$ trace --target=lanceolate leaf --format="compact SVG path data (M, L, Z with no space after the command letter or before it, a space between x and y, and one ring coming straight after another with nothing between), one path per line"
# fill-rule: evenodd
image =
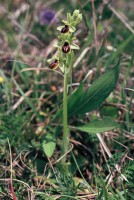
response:
M95 133L93 134L99 133L103 133L103 132L111 130L115 128L119 127L118 123L116 123L114 119L110 117L105 117L102 119L97 119L87 124L82 126L74 127L73 128L84 132L91 133Z
M78 88L78 92L77 90L72 94L68 100L68 116L71 116L77 114L83 114L87 112L91 112L92 111L102 104L103 102L109 95L113 90L115 88L118 78L119 74L118 65L117 66L110 70L105 73L95 80L89 88L83 91L81 91L82 89ZM77 95L78 93L78 97Z

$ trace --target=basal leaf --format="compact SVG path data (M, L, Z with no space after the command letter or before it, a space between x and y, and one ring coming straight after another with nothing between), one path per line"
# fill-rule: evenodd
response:
M87 112L91 112L92 111L102 104L103 102L109 95L113 90L115 88L118 78L119 74L118 65L117 66L110 70L105 73L95 80L90 87L82 92L79 93L77 90L71 96L68 101L68 116L71 116L77 114L83 114ZM77 97L77 93L79 94ZM79 88L78 89L79 91Z
M119 125L116 121L115 123L115 120L113 118L109 117L105 117L102 119L97 119L87 124L82 126L74 127L73 128L84 132L91 133L95 133L93 134L99 133L103 133L103 132L111 130L120 126Z

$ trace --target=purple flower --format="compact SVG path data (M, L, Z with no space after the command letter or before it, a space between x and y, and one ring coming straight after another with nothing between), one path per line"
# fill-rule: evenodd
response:
M57 21L56 13L52 10L48 9L43 9L40 13L39 18L40 24L43 25L51 23L56 23Z

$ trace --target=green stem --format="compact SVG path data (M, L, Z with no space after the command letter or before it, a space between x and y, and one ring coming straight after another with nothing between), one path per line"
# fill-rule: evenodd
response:
M65 155L67 153L69 144L69 136L68 121L67 106L67 94L68 78L68 74L65 69L64 80L64 85L63 100L63 134L62 149L62 155ZM64 156L62 160L63 165L66 161L66 156Z

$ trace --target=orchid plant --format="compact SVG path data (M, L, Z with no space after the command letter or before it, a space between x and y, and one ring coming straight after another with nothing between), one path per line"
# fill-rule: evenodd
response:
M72 15L69 13L67 13L67 20L62 20L62 21L64 25L57 28L58 31L60 31L60 35L58 36L59 40L58 44L55 45L55 46L58 50L56 54L53 58L49 59L48 62L50 63L49 68L53 70L54 70L59 67L61 70L64 76L64 82L63 101L63 132L62 153L63 157L62 161L64 164L66 160L66 156L65 156L68 150L69 142L69 135L68 122L67 101L68 85L69 77L71 80L71 75L74 58L74 50L79 50L79 46L75 44L76 36L75 38L74 34L76 30L76 26L82 21L82 15L79 10L75 10Z
M82 15L79 10L75 10L73 15L67 14L67 20L62 20L64 25L57 28L60 32L58 44L55 45L57 49L56 54L52 58L48 60L50 69L54 70L59 67L64 77L63 105L63 107L58 111L59 117L63 112L63 127L62 150L62 164L65 164L66 160L66 155L69 149L69 138L70 130L78 130L84 132L88 134L99 134L104 132L118 127L118 123L112 118L108 116L103 116L103 118L98 118L85 124L81 126L69 126L68 121L69 118L74 115L78 115L80 116L86 113L91 112L100 106L114 89L118 80L119 74L119 62L111 69L107 70L104 74L100 75L97 79L92 82L91 86L84 89L83 83L80 84L78 88L69 95L68 92L68 84L69 78L71 81L72 74L72 70L74 59L74 50L79 50L79 46L75 45L76 38L74 35L77 26L82 19ZM43 149L46 149L46 144Z

